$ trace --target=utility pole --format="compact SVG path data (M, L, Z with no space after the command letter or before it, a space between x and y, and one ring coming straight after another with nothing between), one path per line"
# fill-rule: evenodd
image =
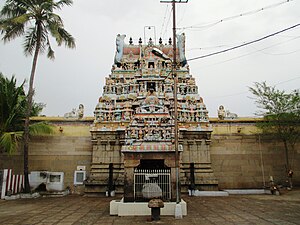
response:
M175 218L178 219L182 219L182 212L180 204L179 204L181 200L180 187L179 166L179 144L178 139L179 139L178 118L178 106L177 93L178 79L177 72L176 51L176 3L186 3L189 1L187 0L170 0L164 1L162 0L159 2L164 3L172 3L173 17L173 56L172 69L172 73L174 81L174 114L175 136L175 160L176 182L176 201Z

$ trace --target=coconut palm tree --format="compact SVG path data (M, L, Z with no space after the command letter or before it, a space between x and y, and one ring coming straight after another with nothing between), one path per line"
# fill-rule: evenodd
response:
M63 44L69 48L75 48L75 41L71 34L68 33L64 28L63 22L60 16L54 13L55 10L59 10L64 6L71 6L74 1L70 0L6 0L5 4L0 12L0 29L4 42L10 41L20 36L24 37L24 51L25 55L33 55L32 67L29 82L29 88L27 96L27 108L25 114L24 139L24 166L25 188L25 192L30 192L28 176L28 155L29 133L29 119L33 101L34 88L33 86L38 57L40 53L47 51L47 57L54 60L54 52L50 43L50 37L52 36L56 41L59 46Z

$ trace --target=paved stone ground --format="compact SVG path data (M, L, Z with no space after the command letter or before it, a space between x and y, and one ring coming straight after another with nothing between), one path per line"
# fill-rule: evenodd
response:
M175 224L186 225L199 224L203 225L218 224L224 225L235 224L239 225L258 224L270 224L285 225L300 224L300 189L285 193L281 196L267 195L246 195L223 197L196 197L182 196L188 205L188 215L181 220L176 220L170 216L162 216L160 221L156 222L151 222L149 216L126 217L109 216L109 203L112 198L100 197L87 197L72 195L64 197L52 198L22 199L6 201L0 199L0 225L7 225L13 224L30 225L34 224L77 225L100 224L107 225L112 224L116 225L155 224Z

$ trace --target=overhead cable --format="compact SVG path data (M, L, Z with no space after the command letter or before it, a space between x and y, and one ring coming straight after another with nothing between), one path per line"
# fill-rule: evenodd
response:
M166 19L168 8L169 5L167 3L165 12L162 25L160 35L161 38L162 36L163 29L166 21Z
M173 9L171 7L171 10L170 10L167 22L165 26L165 28L164 32L162 36L164 36L161 38L165 39L166 38L166 34L167 32L168 26L170 22L171 17Z
M261 49L257 49L252 46L250 46L257 50L250 52L249 52L245 54L237 56L237 57L232 58L219 62L204 66L200 67L203 68L213 66L220 64L221 64L234 60L250 55L258 52L264 53L263 51L267 49L269 49L275 46L277 46L297 39L300 38L300 36L296 37L295 37L286 41L281 42L273 44L269 46L265 47ZM299 51L300 50L296 50L294 51L286 54L291 54ZM275 55L277 54L273 54L271 55ZM280 54L283 55L285 54ZM279 53L278 55L280 55Z
M270 5L254 10L249 11L247 12L241 13L237 15L226 17L222 19L206 23L207 24L196 26L198 25L189 26L180 28L176 28L179 30L194 29L201 29L211 27L223 22L238 18L244 16L246 16L254 14L264 10L270 9L281 5L286 3L294 1L295 0L286 0L284 1Z
M249 93L248 91L242 91L244 92L240 92L226 95L218 96L206 97L209 98L214 98L212 99L218 98L222 98L231 97L235 96L242 95ZM291 79L282 81L275 84L272 86L275 86L286 83L299 79L300 79L300 76L296 76L298 77L295 77Z
M219 51L204 55L188 59L187 61L191 61L199 59L208 57L219 54L239 48L255 43L266 39L279 34L295 28L299 26L300 26L300 23L297 24L292 26L276 32L265 36L261 38L248 42L226 49Z

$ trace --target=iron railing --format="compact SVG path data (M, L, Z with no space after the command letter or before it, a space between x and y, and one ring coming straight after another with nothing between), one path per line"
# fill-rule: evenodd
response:
M167 201L171 199L171 179L170 177L171 173L171 169L137 169L137 167L134 171L134 193L135 201L141 201L146 200L145 193L145 191L149 192L151 192L151 188L147 188L147 190L145 190L145 187L149 187L150 186L146 184L155 184L153 185L154 189L153 192L157 192L158 185L161 190L161 194L160 198L165 201ZM155 195L155 193L147 193L148 196Z

